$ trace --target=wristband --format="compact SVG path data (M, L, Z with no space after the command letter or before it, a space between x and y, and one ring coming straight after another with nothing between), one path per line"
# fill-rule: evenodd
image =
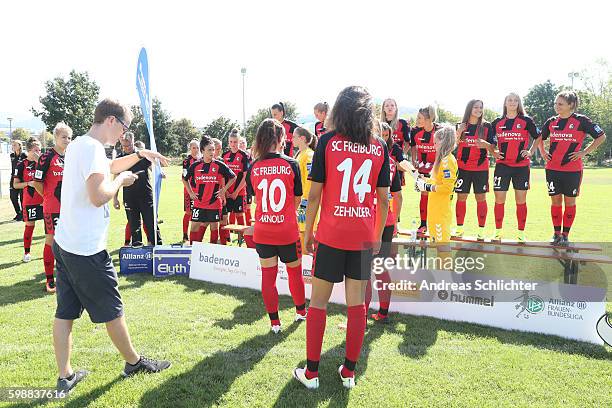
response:
M431 184L427 183L425 185L425 189L427 192L431 192L433 191L433 187L435 187Z

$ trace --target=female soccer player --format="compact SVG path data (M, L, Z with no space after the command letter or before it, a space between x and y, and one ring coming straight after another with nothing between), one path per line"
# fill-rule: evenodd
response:
M226 245L228 241L230 236L228 231L224 230L223 227L229 224L229 216L226 204L226 195L219 195L219 199L221 200L222 209L220 213L221 218L219 224L218 230L211 230L210 241L212 243L218 243L222 245ZM222 143L220 139L216 138L212 138L213 143L215 148L214 153L214 160L223 161L222 154Z
M441 127L435 121L437 116L435 107L430 105L419 110L417 116L416 127L411 129L410 144L413 163L419 173L425 177L429 177L436 155L433 134ZM421 223L418 232L423 235L427 227L428 192L421 192L420 207L420 215Z
M304 128L299 127L294 130L294 144L299 150L296 156L296 160L298 161L300 170L303 195L298 210L298 222L300 234L300 240L302 247L302 253L306 253L306 250L304 246L304 238L303 234L305 228L306 210L308 202L308 197L310 189L310 180L308 180L317 141L317 137Z
M210 136L202 136L200 143L200 149L203 153L202 158L191 165L183 179L183 183L193 201L190 236L190 242L197 241L201 242L207 226L210 225L211 231L217 230L222 208L222 202L220 198L236 180L236 176L232 170L221 161L214 159L215 146Z
M239 148L240 135L238 129L232 129L228 139L228 145L229 149L223 153L222 157L223 161L237 176L236 182L230 187L226 201L226 205L229 213L229 220L230 224L238 223L240 225L245 225L244 211L246 191L246 184L245 179L246 173L249 167L249 156L247 152Z
M301 265L301 254L296 213L296 208L300 203L302 188L299 166L296 160L281 153L285 136L283 127L276 119L265 119L260 125L257 131L253 151L255 160L247 174L247 186L255 198L256 206L253 237L260 260L262 275L262 297L271 322L271 331L276 334L282 329L278 311L279 303L276 285L279 258L286 265L289 287L296 309L295 321L306 321L305 291Z
M370 279L371 257L378 252L388 210L388 196L390 180L389 157L386 144L374 134L375 116L372 97L364 87L350 86L341 91L332 110L331 119L333 131L326 133L319 141L315 151L310 177L312 182L308 201L305 234L305 246L309 252L314 251L314 257L311 300L307 320L306 335L307 367L294 369L293 376L309 389L319 388L318 368L326 322L326 309L334 284L344 280L347 310L346 352L344 364L339 367L339 374L344 387L351 388L355 386L354 371L361 350L366 324L364 303L366 282ZM319 207L321 207L316 239L318 245L314 248L313 226ZM376 211L374 207L375 193L378 198Z
M531 118L526 116L519 94L511 93L505 97L502 116L494 120L491 125L497 141L498 155L494 172L493 187L495 198L494 214L496 227L496 231L493 239L501 242L506 197L511 181L513 186L515 197L518 228L517 240L522 243L526 242L525 229L527 214L526 196L530 186L530 159L540 142L537 127ZM530 138L535 140L529 148Z
M282 125L285 130L286 137L285 141L284 154L292 158L294 154L293 147L293 132L298 126L297 124L289 120L285 120L286 113L284 104L280 102L271 106L271 111L272 117L282 124Z
M187 174L188 169L197 161L201 159L200 149L198 140L194 139L189 142L188 147L189 153L182 162L182 178L184 178ZM184 188L184 205L183 228L183 242L185 243L189 241L188 233L189 229L189 224L192 214L191 212L193 204L190 196L186 188Z
M576 198L579 193L582 179L583 157L593 152L604 142L606 135L599 125L595 124L587 116L576 113L579 102L577 94L572 91L564 91L557 95L554 104L555 111L557 115L548 119L542 127L542 140L550 139L548 150L540 143L542 155L546 162L546 178L549 196L551 197L551 214L554 230L552 242L555 245L567 245L569 232L574 220L576 212ZM585 149L581 151L586 134L594 139ZM564 203L565 211L561 210Z
M450 230L452 219L451 203L456 182L458 165L456 160L452 153L456 145L456 139L455 130L450 127L443 127L435 132L434 140L436 152L431 178L428 180L421 176L417 181L417 190L424 192L430 192L428 203L428 229L431 240L437 244L438 257L442 260L450 258L450 249L447 245L450 241Z
M18 163L26 158L26 154L23 150L23 146L21 140L13 140L12 143L12 148L13 152L10 154L11 166L11 177L9 186L10 192L10 199L13 205L16 216L12 219L15 221L23 221L23 216L22 212L23 191L19 189L14 188L13 182L13 178Z
M380 114L380 121L389 124L393 130L393 141L398 144L402 151L407 152L410 140L410 127L407 121L399 118L399 113L396 101L391 98L386 98L383 102Z
M252 218L251 207L252 201L252 197L247 190L245 197L244 207L245 219L246 225L251 225ZM252 156L250 150L247 146L247 140L244 136L240 136L239 141L239 149L245 151L247 155L249 166L249 168L252 160Z
M319 102L314 107L314 116L316 117L317 121L314 128L315 130L315 136L319 137L327 131L325 125L325 120L327 119L327 115L329 107L327 102Z
M458 142L457 156L459 169L457 183L455 190L457 192L456 217L457 226L456 235L462 238L464 231L463 227L466 211L466 201L472 187L474 191L477 207L477 214L479 230L477 240L484 240L484 231L488 209L486 199L486 194L489 190L489 164L488 153L495 154L495 143L494 133L489 123L483 120L483 101L474 99L468 102L461 122L458 126L456 134Z
M41 145L37 138L31 137L26 141L26 149L27 155L25 159L17 163L17 165L14 176L14 188L23 190L23 219L25 222L24 239L24 251L23 262L31 262L31 257L30 252L35 222L39 220L43 220L43 197L34 189L34 179L36 168L36 164L41 154ZM54 283L52 287L47 288L49 292L54 291Z

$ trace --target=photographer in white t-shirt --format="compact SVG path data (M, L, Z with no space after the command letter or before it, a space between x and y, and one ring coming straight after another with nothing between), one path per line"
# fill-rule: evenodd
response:
M159 160L162 166L168 165L167 159L159 153L146 150L112 160L106 158L105 145L114 145L129 128L132 118L130 110L115 100L105 99L98 104L94 113L94 123L87 134L76 138L66 149L63 181L61 193L62 205L53 248L56 259L57 277L57 306L53 328L54 349L59 372L57 390L67 392L88 374L85 370L73 371L70 361L73 322L86 309L93 323L105 323L110 338L123 357L126 363L122 374L127 377L138 372L158 372L169 367L170 362L153 360L138 354L132 345L123 312L123 305L118 289L117 275L106 247L107 232L110 220L109 202L121 187L132 185L138 176L127 170L143 158L152 161ZM118 175L114 180L110 178L111 173Z

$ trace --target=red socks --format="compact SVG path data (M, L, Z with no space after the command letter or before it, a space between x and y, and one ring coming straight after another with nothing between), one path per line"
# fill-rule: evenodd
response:
M54 256L50 245L45 244L43 252L43 257L45 273L46 278L47 282L53 281L54 269Z
M305 374L308 379L318 376L318 369L326 323L326 309L319 309L311 306L309 309L306 322L306 340L307 362L307 369ZM362 320L365 322L362 310Z
M487 214L488 210L487 203L484 199L483 201L478 201L477 204L477 213L478 223L479 227L484 227L486 223Z
M527 205L528 204L525 203L521 204L517 204L516 207L516 213L518 225L518 230L523 231L524 231L526 223L527 215Z
M494 215L495 219L496 229L501 229L503 225L504 216L505 208L505 203L495 203L494 210Z
M30 251L32 240L33 233L35 226L36 225L25 225L24 233L23 237L24 245L24 251L27 255Z
M422 193L421 196L419 209L420 207L420 214L421 222L424 223L427 221L427 211L428 199L428 195Z
M201 242L202 242L204 234L205 234L206 228L207 227L203 226L197 231L190 231L189 238L191 245L194 241Z
M222 245L226 245L230 238L230 234L228 230L224 230L223 227L226 225L220 225L219 229L221 230L219 232L221 241L220 244Z
M251 225L252 214L251 213L251 206L250 204L246 204L245 209L245 211L246 225Z
M236 217L235 213L231 212L229 214L229 224L236 224Z
M345 361L341 373L343 377L350 377L354 376L355 365L359 358L364 337L366 325L365 312L365 305L363 304L348 307L347 312L347 323L346 340Z
M459 201L459 199L456 203L456 222L458 226L462 226L464 223L464 221L466 213L466 201Z
M192 216L188 213L185 213L183 217L183 223L182 221L183 227L183 236L187 236L187 233L189 229L189 224L191 217Z
M237 224L240 225L245 225L245 217L243 212L242 214L236 215Z
M279 301L278 292L276 286L276 279L278 271L278 265L271 267L262 267L262 281L261 285L263 301L267 312L270 315L271 325L281 325L278 316L278 309Z
M551 205L551 213L552 221L555 233L558 234L561 232L561 228L563 216L563 213L562 206L559 206Z
M301 265L295 267L291 267L287 266L288 282L290 292L296 307L296 312L301 315L305 315L306 311L305 306L305 288L303 278Z
M210 243L216 244L218 243L219 233L217 228L213 229L211 229L210 239Z
M244 235L244 238L247 248L255 248L256 246L254 241L253 240L253 235Z
M388 288L388 284L392 282L388 271L384 271L384 272L376 276L379 281L379 287L383 287L382 283L386 284L383 289L378 291L380 308L379 309L379 314L386 315L388 311L390 304L391 292Z
M576 206L567 206L566 204L565 209L563 216L563 235L567 236L574 221L576 213Z
M124 242L127 246L130 243L131 239L131 229L128 222L127 224L126 222L124 237Z

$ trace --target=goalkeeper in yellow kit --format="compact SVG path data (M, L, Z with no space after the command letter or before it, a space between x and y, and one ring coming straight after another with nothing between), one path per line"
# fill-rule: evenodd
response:
M306 213L307 201L311 183L308 179L317 141L317 137L306 129L298 126L293 133L293 143L299 150L295 157L299 164L303 193L300 205L297 210L298 216L298 224L300 232L300 237L302 248L302 254L306 253L304 245L304 236ZM315 218L315 231L317 221Z
M434 142L436 150L436 155L430 179L418 178L416 182L417 189L422 192L429 192L427 219L427 227L431 239L436 245L439 257L443 259L450 256L450 248L449 244L451 235L452 211L451 207L458 169L457 162L452 153L456 145L456 137L455 130L450 127L443 127L434 134Z

